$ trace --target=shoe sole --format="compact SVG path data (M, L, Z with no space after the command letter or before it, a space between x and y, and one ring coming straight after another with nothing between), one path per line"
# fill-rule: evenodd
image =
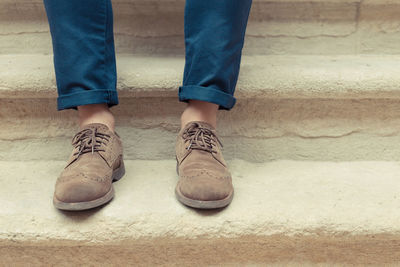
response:
M207 201L197 200L191 199L183 195L179 188L179 184L178 184L175 190L175 194L178 200L179 201L183 204L190 207L200 209L215 209L222 208L227 206L231 203L234 194L233 191L224 199L219 200Z
M113 199L115 194L114 192L114 188L112 185L111 188L103 197L94 200L83 202L79 202L71 203L63 202L57 199L54 194L53 201L53 203L56 208L61 210L72 211L79 211L86 210L98 207L103 205L109 202ZM121 166L113 172L112 178L112 182L114 182L118 181L123 177L125 173L125 169L123 161L122 160Z

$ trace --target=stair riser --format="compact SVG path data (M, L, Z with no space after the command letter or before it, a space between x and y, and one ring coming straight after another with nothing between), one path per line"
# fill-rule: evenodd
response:
M400 137L379 137L368 135L355 134L350 137L343 137L339 139L323 138L316 140L305 140L299 137L257 140L238 137L234 138L222 137L224 144L224 155L227 160L238 159L259 163L276 160L331 161L400 161L400 148L395 145L400 143ZM162 130L147 130L131 128L127 128L118 132L123 137L124 151L124 159L154 160L175 159L175 154L174 148L176 135ZM62 160L66 161L72 149L71 145L72 133L69 137L62 138L32 139L17 142L7 141L0 141L0 160L24 161L29 160Z
M235 108L230 112L220 112L218 131L224 144L226 159L236 158L260 162L280 159L345 161L360 160L400 160L400 149L394 145L400 142L400 100L388 100L382 99L366 100L282 99L239 99ZM0 101L3 111L0 115L0 122L3 126L0 130L0 160L64 160L70 153L70 140L76 130L76 111L55 112L55 99L10 99ZM124 140L125 159L169 159L174 157L174 144L179 125L179 117L185 105L178 103L176 98L121 98L121 104L113 109L117 117L118 131Z
M200 238L194 240L186 239L168 239L168 238L141 240L112 245L85 245L78 242L73 245L58 245L59 241L49 241L38 244L17 245L13 244L0 246L0 256L4 265L25 266L27 261L34 266L51 265L64 266L66 262L70 265L91 265L95 262L102 262L102 266L191 266L195 265L204 266L266 266L319 266L323 265L336 266L373 265L396 266L400 257L399 247L400 241L398 236L384 235L356 236L347 235L331 236L318 235L292 236L271 235L273 236L257 237L246 236L231 239L217 238L212 239Z
M260 54L400 54L399 42L400 20L397 15L400 11L400 4L373 1L361 4L355 1L343 2L294 2L254 1L247 34L246 45L244 53L249 55ZM159 54L182 54L184 50L183 33L183 17L184 1L166 1L132 2L114 1L116 47L118 53ZM0 54L21 53L51 53L51 42L42 1L17 5L11 2L6 1L0 4L0 36Z

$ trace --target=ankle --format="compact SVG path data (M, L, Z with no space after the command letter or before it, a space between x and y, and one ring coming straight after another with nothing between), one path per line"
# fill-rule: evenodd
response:
M89 104L91 105L78 106L79 120L80 129L89 124L96 123L100 123L106 125L110 130L114 132L115 126L115 119L113 115L109 109L107 104Z
M217 119L218 105L213 103L203 101L195 100L190 100L188 104L188 105L184 111L181 116L181 125L182 129L187 123L194 121L202 121L208 123L214 127L215 129L217 125Z

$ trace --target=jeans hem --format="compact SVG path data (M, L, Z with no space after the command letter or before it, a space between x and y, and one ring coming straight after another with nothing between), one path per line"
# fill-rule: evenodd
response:
M113 90L103 89L98 89L94 90L91 90L72 94L60 96L57 99L57 110L71 109L75 109L79 106L91 104L106 104L110 107L118 104L118 96L117 91Z
M236 102L236 99L231 95L224 92L223 91L208 87L199 86L191 85L183 86L179 87L179 101L183 102L187 102L190 100L197 100L204 101L212 103L219 105L219 109L228 110L232 109Z

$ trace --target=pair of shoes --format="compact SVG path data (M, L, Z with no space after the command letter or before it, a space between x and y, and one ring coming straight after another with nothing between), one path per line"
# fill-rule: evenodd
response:
M72 141L74 148L66 166L57 180L53 199L53 203L56 208L63 210L85 210L100 206L112 200L114 196L113 182L122 178L125 172L122 149L122 143L119 136L102 124L97 123L88 125L75 135ZM222 208L229 205L233 197L232 179L221 153L221 144L212 126L204 122L190 122L178 134L176 146L177 171L180 178L175 191L177 199L182 203L193 208L206 209Z

